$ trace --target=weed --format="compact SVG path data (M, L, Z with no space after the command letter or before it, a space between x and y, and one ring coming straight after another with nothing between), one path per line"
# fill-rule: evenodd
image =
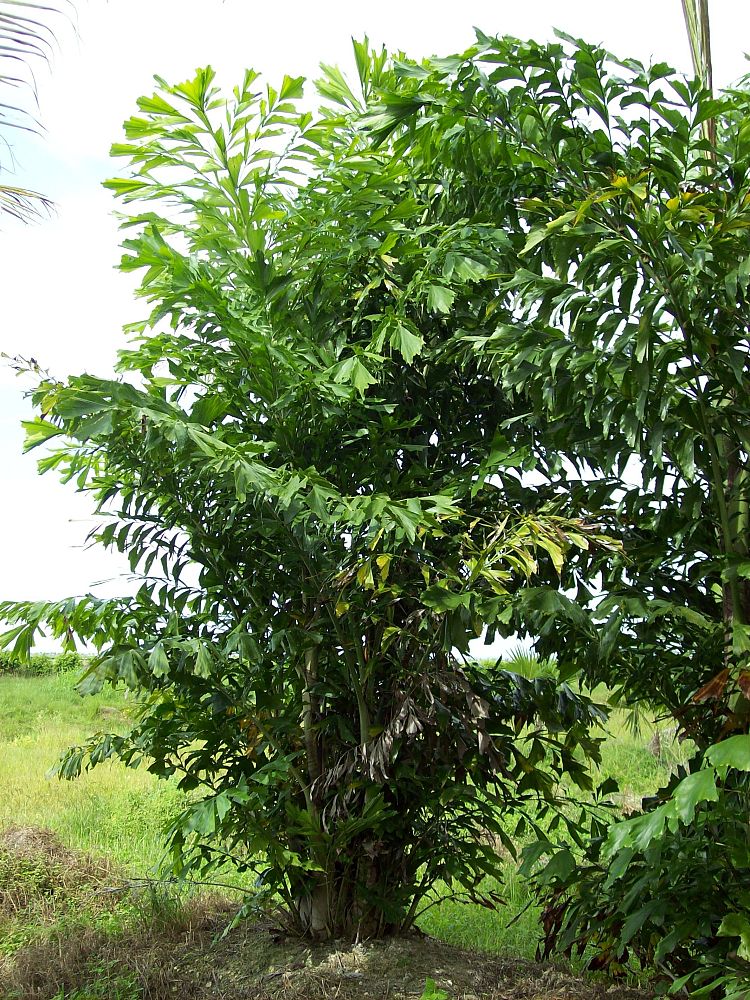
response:
M37 653L32 655L26 662L21 661L16 655L3 649L0 653L0 674L37 675L51 675L73 671L82 671L86 663L86 658L75 652L69 652L54 654Z
M449 995L443 989L438 989L434 980L428 977L425 983L425 987L420 1000L449 1000Z
M123 974L118 972L116 963L110 962L100 962L89 965L88 974L92 977L90 983L84 987L66 991L64 987L56 993L52 1000L142 1000L143 994L136 974L132 973Z

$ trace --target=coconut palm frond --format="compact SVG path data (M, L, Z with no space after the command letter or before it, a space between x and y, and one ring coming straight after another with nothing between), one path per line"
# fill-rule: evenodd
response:
M23 106L0 101L0 126L38 133L43 128L38 119ZM5 79L1 83L6 84Z
M713 75L708 0L682 0L683 10L695 75L709 92L713 92ZM702 124L703 135L711 145L715 145L716 137L716 122L712 117Z
M53 204L47 197L40 193L32 190L15 186L0 184L0 214L9 216L23 222L27 222L35 220L50 214L53 208Z
M36 103L37 90L34 66L40 63L49 64L56 42L55 26L61 17L71 21L74 9L70 0L57 0L53 3L39 3L32 0L0 0L0 129L10 128L38 132L41 128L40 122L22 99L9 100L10 92L25 91L32 96L31 107ZM22 221L30 221L48 213L52 206L50 201L38 192L14 185L0 184L0 217L9 216Z
M708 0L682 0L683 11L687 30L693 65L695 74L709 91L713 89L713 82L709 15Z
M503 665L509 670L530 679L541 677L552 678L557 676L555 661L550 658L542 658L534 651L519 644L507 652L503 657Z
M59 0L54 4L41 4L28 0L0 0L0 86L13 86L26 85L36 95L36 84L34 76L34 64L40 61L48 64L54 50L56 38L54 24L62 17L70 19L73 12L70 0Z

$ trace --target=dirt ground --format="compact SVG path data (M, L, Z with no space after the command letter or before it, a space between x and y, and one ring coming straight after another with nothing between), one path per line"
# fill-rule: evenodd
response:
M496 957L455 949L429 937L415 937L348 946L309 946L297 941L274 942L269 929L256 925L245 928L218 949L198 957L194 953L175 965L181 979L194 970L198 979L204 980L205 996L237 1000L241 997L275 1000L410 1000L422 997L428 978L451 1000L591 1000L606 996L615 1000L633 1000L646 994L577 977L553 966Z
M105 862L66 849L51 832L18 827L0 834L0 999L5 1000L43 1000L70 996L78 1000L349 1000L420 1000L428 980L434 981L433 1000L643 1000L649 994L609 982L577 977L559 967L456 949L426 936L355 944L334 943L314 945L284 934L269 920L246 921L222 937L234 911L223 897L195 897L171 909L147 910L130 889L118 889L118 874ZM15 935L24 937L21 947L4 946ZM117 917L124 906L129 907L127 921Z

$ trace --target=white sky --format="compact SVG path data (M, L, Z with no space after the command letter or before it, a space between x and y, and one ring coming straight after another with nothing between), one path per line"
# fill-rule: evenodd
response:
M6 221L0 231L0 352L33 356L57 375L85 372L107 375L124 340L121 325L140 316L144 307L132 300L133 279L113 270L119 258L117 229L111 215L114 202L99 183L122 168L108 161L110 143L121 138L121 122L134 111L136 98L151 91L154 72L172 81L187 78L198 65L212 64L225 84L232 85L248 65L275 81L285 73L315 78L319 62L337 63L351 72L351 35L417 56L455 53L472 43L474 24L485 32L548 39L554 27L603 44L620 55L667 61L688 72L690 63L679 0L630 0L622 4L599 0L491 0L381 0L377 3L288 0L278 3L225 0L79 0L77 33L59 28L59 49L50 72L38 71L40 117L47 129L44 138L14 139L18 168L15 182L40 189L55 199L58 214L49 221L25 227ZM92 521L85 501L50 475L36 476L36 455L21 456L22 434L19 422L31 413L18 380L0 363L0 599L46 599L84 593L98 580L117 578L127 567L110 554L80 547ZM720 87L750 69L742 54L750 45L750 4L745 0L712 0L712 18L715 82ZM123 579L107 585L107 593L126 590Z

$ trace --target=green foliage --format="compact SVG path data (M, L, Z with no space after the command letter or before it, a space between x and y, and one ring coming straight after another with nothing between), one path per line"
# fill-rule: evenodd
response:
M173 782L160 782L143 769L134 770L117 763L91 771L75 782L51 782L44 777L62 747L82 740L90 733L101 710L127 712L128 702L119 691L83 699L74 691L71 675L5 677L0 700L0 784L4 793L0 806L0 826L44 827L55 832L66 847L105 856L125 877L149 878L163 851L163 829L184 803ZM418 926L432 938L462 949L532 960L538 934L538 911L527 882L518 875L518 862L499 849L497 866L503 877L486 887L501 892L505 905L496 910L463 905L447 896L420 916ZM637 741L623 730L622 712L614 711L607 722L602 747L602 774L615 776L621 787L635 788L643 794L650 794L668 778L668 771L644 748L651 733L647 732ZM0 949L15 950L46 926L38 911L25 909L20 922L4 927L0 936ZM242 884L242 878L230 867L211 877L212 881ZM47 919L59 913L55 895L47 897L54 910ZM138 895L132 902L150 903L150 894ZM87 906L76 903L77 913L83 921ZM94 902L110 899L109 894L94 896ZM118 880L106 875L108 886ZM159 916L145 912L148 920ZM76 871L66 862L65 871ZM118 912L124 904L118 896Z
M589 968L618 972L635 960L640 968L663 977L675 994L686 986L702 995L745 996L750 986L750 950L748 944L750 897L750 858L746 821L749 799L750 737L742 734L717 745L713 750L728 748L722 763L716 763L709 755L687 775L683 769L646 806L642 815L613 825L607 836L593 841L582 859L568 848L550 849L550 859L536 875L537 883L548 901L543 917L546 955L555 947L567 954L587 950ZM531 872L539 855L533 849L524 861Z
M746 82L715 97L711 90L706 6L685 3L700 79L687 81L663 63L646 66L561 34L558 43L546 45L482 36L464 57L400 65L400 85L382 96L368 121L376 141L395 141L402 155L422 158L468 224L487 221L502 231L492 247L484 299L486 325L456 334L455 358L479 363L523 412L540 495L556 497L560 511L587 510L623 542L622 556L597 558L581 568L574 552L560 568L564 594L517 590L512 620L542 656L555 655L562 676L578 675L587 686L604 682L621 704L638 702L667 711L708 760L747 732L750 719L750 573L750 409L748 405L750 234L750 93ZM657 959L668 969L681 968L682 984L697 987L723 967L728 978L714 985L730 991L746 986L741 943L749 910L742 861L743 777L717 783L709 766L684 777L668 798L614 834L633 837L634 861L616 877L603 867L581 880L569 852L554 854L550 884L574 895L587 940L601 932L602 955L614 940L614 959L622 959L625 945L650 962L662 934L675 931ZM740 873L729 906L717 880L727 850L738 844Z
M10 652L0 650L0 675L7 674L20 674L43 675L79 671L83 671L87 659L79 654L71 651L57 654L46 654L38 653L24 659Z
M532 650L527 649L521 646L516 646L503 655L501 659L506 668L527 678L543 677L552 678L557 676L557 668L555 660L551 658L544 659Z
M111 968L111 964L101 963L90 968L91 984L85 987L71 990L62 989L52 1000L138 1000L143 994L135 974L131 973L121 974Z
M425 982L425 987L420 1000L449 1000L449 995L445 990L437 988L435 981L428 977Z
M115 757L177 781L191 799L169 834L175 870L184 876L233 861L256 874L259 891L279 894L297 930L313 935L375 935L409 928L438 884L465 899L495 906L497 894L481 885L498 867L487 833L514 849L502 820L515 811L521 823L575 828L578 818L558 800L561 779L589 791L586 758L598 759L598 742L588 731L604 714L564 684L460 660L482 629L512 631L515 598L533 578L535 594L554 600L566 557L586 566L618 548L598 523L522 486L518 470L530 463L530 451L502 428L520 412L476 361L455 362L456 337L485 325L485 291L494 251L509 240L497 226L446 215L451 201L437 193L425 166L363 136L361 110L374 90L398 85L397 72L384 56L358 47L361 99L331 70L320 92L333 101L316 120L298 108L301 80L263 89L250 71L228 101L219 94L210 68L174 87L159 79L156 95L142 99L114 153L127 161L126 175L108 184L130 208L122 267L142 274L141 294L154 309L120 359L118 379L43 380L33 397L42 415L27 425L29 447L46 446L40 469L54 469L95 498L102 520L94 539L126 553L143 583L134 598L5 604L0 611L12 626L4 640L27 656L38 631L47 629L70 645L77 636L98 650L80 690L121 683L141 695L141 712L132 733L103 733L65 755L58 772L65 778Z
M83 690L121 681L145 698L134 732L102 735L66 755L63 777L114 756L178 779L193 799L170 833L177 871L208 870L230 853L282 898L298 928L310 934L377 934L410 926L425 896L443 882L467 899L495 903L479 886L497 863L481 838L488 832L513 849L504 821L513 810L542 838L526 859L554 850L544 876L563 917L583 927L565 946L588 941L607 923L599 960L620 962L628 949L697 987L726 960L728 991L742 981L748 904L739 847L737 896L727 906L700 851L715 861L740 838L733 815L746 778L720 753L750 720L750 413L746 391L750 318L750 98L745 84L718 96L660 64L645 66L568 37L547 46L481 35L464 56L415 64L358 49L359 88L328 69L319 89L329 103L316 119L298 110L299 79L262 91L250 72L228 103L216 91L211 70L143 100L116 152L130 165L110 186L131 208L122 267L142 272L142 294L154 307L110 382L86 376L39 385L28 442L50 449L40 463L94 495L103 517L97 540L127 553L144 582L135 599L4 605L9 641L26 656L39 629L90 640L99 651ZM531 637L541 658L554 657L558 676L608 686L616 700L666 709L708 765L678 777L659 802L621 829L632 857L611 870L603 861L604 826L594 817L589 867L578 873L572 852L548 846L556 829L580 847L579 816L558 803L559 787L592 789L582 757L598 755L586 728L598 715L589 702L552 678L526 679L496 666L459 665L470 638L482 634ZM672 922L678 936L663 946L659 928Z
M481 361L503 391L525 408L539 492L604 519L625 542L624 557L600 559L600 581L568 558L561 577L576 601L524 589L517 594L517 625L533 637L541 654L555 653L562 671L582 669L587 682L617 684L628 698L648 699L679 714L683 728L708 743L732 714L740 670L735 670L719 701L686 707L689 696L724 668L726 619L731 617L732 658L744 658L748 600L745 567L748 539L746 343L748 312L745 265L750 253L746 165L748 157L748 90L739 88L715 98L698 82L684 80L663 64L646 67L561 35L561 43L545 46L483 36L463 59L401 66L402 92L387 95L369 121L377 138L401 134L405 91L411 106L399 147L404 155L427 157L439 182L452 191L453 207L473 221L491 219L503 231L490 248L491 287L483 295L492 322L456 336L456 357ZM716 143L709 145L700 127L711 116L717 123ZM604 599L591 599L595 586Z

